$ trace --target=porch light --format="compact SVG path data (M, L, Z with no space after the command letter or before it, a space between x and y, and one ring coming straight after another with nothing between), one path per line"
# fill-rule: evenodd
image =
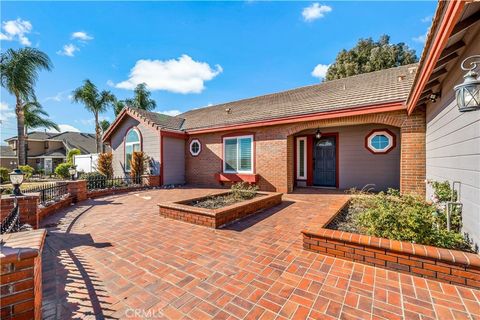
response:
M467 58L462 62L461 66L462 70L468 71L464 76L464 82L454 87L458 108L460 112L464 112L476 110L480 108L480 78L478 78L478 73L474 71L480 64L480 55L475 55ZM470 67L465 67L466 62L470 60L474 60L469 63Z
M20 189L20 187L24 180L24 176L23 172L19 169L18 168L14 170L9 174L10 180L14 188L13 191L13 195L16 196L20 196L22 195Z
M69 168L68 171L71 177L71 179L72 181L76 179L75 178L76 171L75 166L74 168L73 166Z
M315 135L316 139L320 139L322 136L320 129L318 128L316 131Z

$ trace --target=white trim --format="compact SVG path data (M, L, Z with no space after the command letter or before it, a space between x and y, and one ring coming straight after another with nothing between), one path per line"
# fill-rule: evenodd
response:
M190 154L193 156L198 156L202 150L202 145L198 139L193 139L190 143L189 148ZM198 152L193 152L192 147L193 143L198 143L199 147L199 148Z
M140 133L138 129L134 127L131 127L126 133L124 137L125 141L124 146L125 150L124 151L124 157L125 163L124 161L125 167L125 172L131 172L131 168L129 169L127 169L127 146L133 146L138 144L140 150L137 151L143 151L141 150L142 148L141 137ZM138 142L127 142L126 140L128 135L132 130L136 132L138 138ZM132 155L133 157L133 153L132 151ZM134 146L133 149L135 149ZM135 151L137 150L132 150Z
M296 148L297 152L296 159L297 159L296 178L299 180L306 180L307 178L307 137L298 137L296 143ZM300 174L300 150L299 146L301 141L305 142L304 143L304 157L303 161L304 169L304 174L302 177Z
M385 131L377 131L369 135L369 136L367 140L368 147L372 152L377 153L382 153L388 151L393 145L393 137L389 132ZM388 144L385 148L381 149L376 148L372 145L372 141L374 137L378 136L380 135L384 135L388 140Z
M223 168L223 173L234 173L249 174L253 174L254 168L254 136L252 135L244 135L242 136L235 136L223 137L223 165L222 170ZM225 141L228 140L233 140L233 139L237 140L237 169L239 168L238 161L239 163L239 147L238 140L243 138L250 138L251 140L251 170L236 170L237 171L231 170L226 170L225 153Z

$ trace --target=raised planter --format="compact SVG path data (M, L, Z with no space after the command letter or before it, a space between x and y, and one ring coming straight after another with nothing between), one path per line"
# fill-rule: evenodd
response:
M189 199L176 202L166 202L159 204L159 212L161 216L186 222L205 226L213 228L219 228L227 224L255 213L261 210L268 209L281 203L282 199L282 193L264 192L257 192L258 196L252 199L240 202L218 209L208 209L196 207L187 204L192 202L214 196L218 196L228 194L228 192L220 192L207 196Z
M106 189L102 189L87 191L86 196L88 198L96 198L111 195L129 192L137 191L146 189L146 187L142 186L139 186L135 187L115 188Z
M480 289L480 256L476 254L424 245L369 236L329 229L325 228L336 215L321 227L312 227L302 231L303 237L303 247L307 250L331 256L374 266L454 284L467 286ZM337 213L341 213L342 207Z
M47 217L56 211L57 211L66 207L69 207L72 203L72 197L68 197L65 199L63 199L48 206L44 207L39 207L37 213L39 221L40 221Z

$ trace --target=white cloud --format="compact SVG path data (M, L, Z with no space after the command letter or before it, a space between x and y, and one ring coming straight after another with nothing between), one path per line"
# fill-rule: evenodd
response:
M428 16L426 16L423 18L421 20L422 23L430 23L432 20L432 16L430 15Z
M164 114L170 116L174 116L178 115L182 113L180 110L172 109L174 110L170 110L160 111L157 113Z
M138 60L130 72L129 79L116 84L117 88L133 90L137 84L146 83L149 90L163 90L172 92L185 94L190 93L199 93L203 91L205 87L203 82L211 80L223 71L222 67L218 64L213 69L208 63L195 61L189 56L184 54L177 59L163 60Z
M427 35L427 33L424 34L417 37L413 37L412 39L414 42L421 43L425 43Z
M68 44L63 46L62 50L57 51L57 54L62 55L68 56L70 57L74 57L74 53L80 49L73 44Z
M86 33L87 32L82 31L72 32L71 38L74 39L84 41L89 41L93 39L94 38Z
M325 78L327 71L330 65L320 64L318 64L314 69L311 74L311 75L320 79L321 79Z
M32 25L30 21L23 20L19 18L15 20L3 21L2 26L3 31L0 35L0 40L13 41L19 41L22 45L29 46L32 44L26 35L30 33L32 29Z
M95 118L91 118L89 119L85 119L75 120L75 123L79 123L85 126L94 126L95 124ZM110 119L108 116L104 116L100 115L99 117L99 121L101 121L105 120L110 121Z
M304 20L310 22L324 17L326 13L331 12L332 8L329 6L325 5L321 5L317 2L309 6L304 8L302 12L302 17L303 15Z
M4 125L4 122L8 121L17 117L13 109L5 102L0 102L0 120Z
M107 80L106 84L110 87L114 87L115 85L115 83L111 80Z
M66 131L75 132L80 132L80 130L70 125L66 124L58 124L60 131L58 131L52 128L48 129L47 128L47 132L57 133L62 132L68 132Z
M46 102L51 101L60 102L64 99L64 95L65 91L61 91L63 92L58 92L56 95L47 97L42 101Z

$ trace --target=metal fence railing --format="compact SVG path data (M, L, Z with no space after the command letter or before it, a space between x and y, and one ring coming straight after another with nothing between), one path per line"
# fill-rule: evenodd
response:
M14 207L9 214L1 223L0 228L0 234L15 232L20 230L20 219L18 203L15 201Z
M26 193L37 192L39 193L39 199L41 204L44 204L49 201L56 200L61 197L68 193L67 183L63 182L62 183L48 184L38 185L25 188L21 188L22 193Z
M87 179L87 190L94 190L114 188L123 188L139 186L143 186L143 179L140 175L139 177L114 177L110 178L104 177L93 177Z

